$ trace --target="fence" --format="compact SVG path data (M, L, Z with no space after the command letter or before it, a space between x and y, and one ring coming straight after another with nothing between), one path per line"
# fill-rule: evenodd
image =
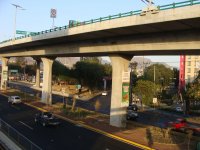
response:
M41 148L32 142L30 140L20 133L15 129L5 122L0 118L0 131L1 131L6 135L21 148L24 150L42 150Z
M120 13L116 15L110 15L105 17L101 17L96 19L92 19L87 21L80 22L78 21L74 21L68 25L63 26L61 27L57 27L52 29L46 30L39 32L35 32L32 34L28 34L23 36L17 37L16 36L15 40L24 38L29 37L31 37L48 33L61 30L65 30L69 28L80 26L81 26L98 22L101 22L114 19L125 17L136 15L138 15L142 13L142 10L135 10L137 11L132 11L124 13ZM194 5L200 4L200 0L190 0L186 1L175 3L159 6L157 6L158 10L163 11L161 10L173 9L181 7L189 6ZM0 42L0 44L8 42L13 40L14 39L10 39Z

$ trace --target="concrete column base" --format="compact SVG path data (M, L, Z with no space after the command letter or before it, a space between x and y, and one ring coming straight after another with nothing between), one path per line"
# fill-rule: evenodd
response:
M111 102L110 119L110 125L118 127L126 127L126 106L122 105L122 77L123 71L128 71L128 66L130 61L132 57L126 58L122 56L118 55L114 55L116 56L110 56L111 61L112 65L112 89Z
M51 59L45 58L41 58L43 63L43 79L42 94L41 102L51 105L52 103L52 83L51 85L52 81L52 68L53 60Z
M7 88L7 80L5 78L9 79L8 78L8 62L9 58L2 57L1 59L2 61L2 66L1 81L1 90L6 90ZM7 76L6 78L4 72L7 72Z
M40 67L41 59L39 58L34 58L36 62L36 76L35 81L35 85L38 89L40 86Z

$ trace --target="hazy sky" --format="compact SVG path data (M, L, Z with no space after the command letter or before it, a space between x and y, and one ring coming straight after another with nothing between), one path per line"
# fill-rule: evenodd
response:
M50 18L50 9L53 8L57 9L57 17L55 20L55 26L63 26L68 24L69 20L75 20L84 21L101 17L104 17L110 15L114 15L119 13L128 12L134 10L139 10L145 7L145 4L140 0L81 0L0 0L0 16L1 20L0 25L0 41L7 40L5 39L13 38L14 30L14 20L15 8L12 4L17 4L21 6L27 10L18 10L17 15L16 25L16 29L19 30L37 32L48 29L52 28L52 18ZM179 62L179 56L173 57L162 57L161 59L157 56L155 57L151 57L152 61ZM170 4L170 3L183 1L185 0L154 0L155 5L161 5Z

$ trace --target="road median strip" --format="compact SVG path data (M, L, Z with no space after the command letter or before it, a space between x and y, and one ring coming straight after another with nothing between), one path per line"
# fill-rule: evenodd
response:
M106 136L117 140L128 144L131 145L135 146L139 148L141 148L145 150L154 150L151 148L138 143L134 142L118 136L112 134L99 129L93 127L85 124L84 122L80 121L75 121L71 119L67 118L57 114L54 115L60 118L76 125L78 125L82 127L86 128L90 130ZM48 111L44 109L33 105L28 103L24 103L27 105L31 107L36 108L36 109L44 112L44 111Z

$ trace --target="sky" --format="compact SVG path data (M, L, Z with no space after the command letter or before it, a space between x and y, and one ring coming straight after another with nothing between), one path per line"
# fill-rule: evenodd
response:
M54 26L63 26L68 25L69 20L74 20L85 21L101 17L137 10L139 10L145 7L145 4L140 0L81 0L0 0L0 42L14 37L14 29L15 7L11 4L17 4L24 8L25 10L18 9L16 17L16 30L28 31L33 32L37 32L51 28L54 20L50 16L50 12L51 8L57 9L57 16L54 21ZM154 62L166 62L172 66L179 67L179 56L154 56L156 57L147 56ZM155 5L161 5L170 4L174 2L180 2L186 0L154 0ZM177 63L171 63L175 61Z

